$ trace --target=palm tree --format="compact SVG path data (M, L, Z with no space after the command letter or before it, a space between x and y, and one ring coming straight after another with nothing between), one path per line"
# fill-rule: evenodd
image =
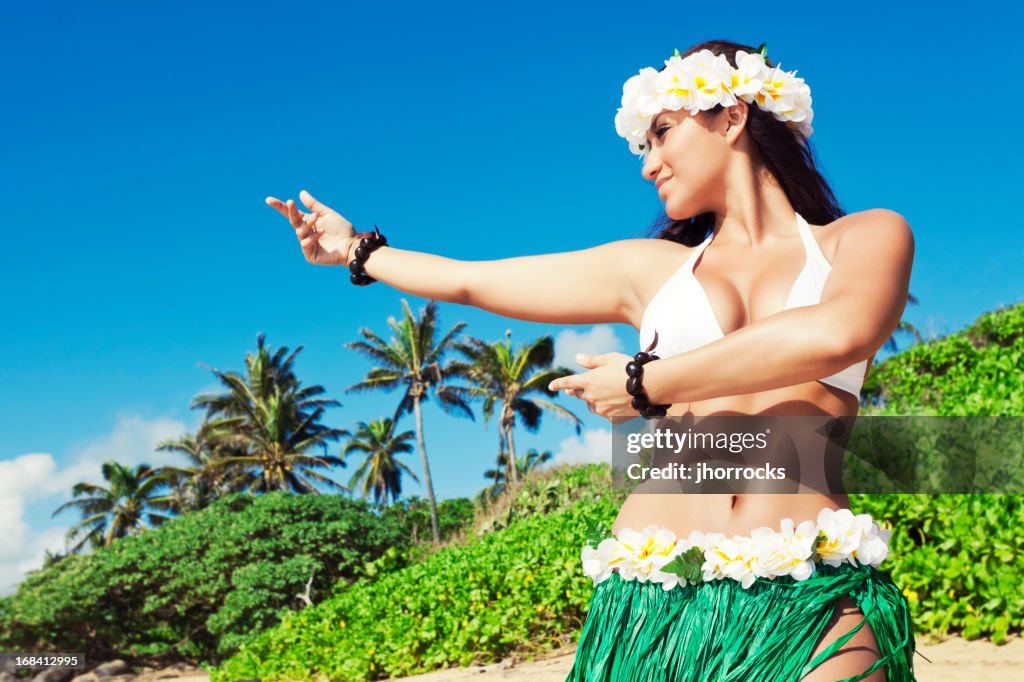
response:
M467 324L460 321L437 342L436 337L439 325L436 301L430 300L421 311L419 317L414 317L406 300L402 299L404 318L400 323L390 316L388 322L394 336L387 343L369 329L363 328L359 331L366 340L347 343L346 347L366 355L377 364L362 381L348 388L346 392L359 392L372 389L391 391L404 384L405 389L392 420L397 422L401 415L411 412L415 414L417 439L422 461L424 480L430 506L432 531L435 544L441 543L436 502L425 443L421 404L433 395L446 413L462 415L474 420L473 412L465 401L463 387L443 385L448 373L448 367L442 365L445 354L454 347L454 339Z
M53 512L52 518L67 508L76 507L81 512L82 520L68 531L66 538L69 542L79 535L83 536L68 553L78 553L88 542L93 549L111 545L116 539L141 531L144 522L153 527L159 526L170 518L152 510L156 491L168 481L153 468L144 463L131 468L109 459L101 465L102 476L109 483L107 487L85 482L76 483L72 489L72 500L60 506Z
M354 490L358 483L362 484L361 494L364 499L372 492L376 504L387 507L389 495L396 502L401 494L401 478L403 470L418 483L418 479L405 463L397 460L397 454L413 452L413 446L408 442L415 437L414 431L406 431L396 435L394 431L396 422L390 417L367 422L359 422L355 433L342 452L343 457L355 452L366 454L365 458L353 475L348 486Z
M243 490L253 485L257 475L237 462L231 464L226 458L246 455L245 440L238 427L244 418L233 417L205 420L195 435L187 434L178 438L166 440L157 445L156 450L181 453L190 461L190 465L184 467L166 466L158 467L158 471L167 478L171 489L170 493L154 500L154 504L177 514L199 510L208 506L225 494Z
M502 452L499 456L496 469L485 471L484 477L495 481L492 485L487 487L482 495L477 499L491 500L497 497L506 490L506 485L508 465L507 452ZM545 451L541 453L532 447L525 456L516 460L517 479L521 480L531 471L540 467L540 465L553 459L552 451Z
M554 342L552 336L544 336L527 345L512 349L511 330L507 330L504 341L489 343L471 337L464 343L457 344L457 348L469 361L453 363L451 374L463 378L471 384L465 393L483 400L484 419L488 421L494 412L495 404L499 405L499 438L507 447L508 456L504 460L511 486L518 485L519 471L508 463L517 461L513 432L517 415L521 418L525 427L534 433L539 427L543 410L548 409L558 416L574 422L577 434L581 431L582 422L572 411L545 398L530 396L537 393L554 398L558 393L548 390L547 385L555 379L573 373L567 368L550 368L554 358ZM499 447L499 453L505 452L505 447Z
M341 405L338 401L315 398L325 392L322 386L302 387L291 366L302 345L286 358L287 346L272 354L264 345L264 333L257 336L258 348L256 354L246 353L246 376L210 369L227 389L227 393L199 395L193 400L192 408L205 408L207 422L220 417L220 428L231 427L236 431L229 444L236 452L220 459L223 465L241 464L256 467L247 489L254 492L289 491L300 493L319 493L316 482L337 490L348 491L345 487L316 470L345 465L343 458L327 454L327 442L350 434L346 430L330 428L320 423L325 407ZM308 454L316 447L322 448L322 454Z

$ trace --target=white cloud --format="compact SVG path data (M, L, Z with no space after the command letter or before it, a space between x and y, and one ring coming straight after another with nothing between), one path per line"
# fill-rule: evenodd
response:
M615 334L612 325L597 325L585 332L581 332L574 329L565 329L555 337L555 351L554 366L562 366L575 370L586 371L575 361L575 355L580 352L592 354L598 354L612 352L623 352L622 343Z
M612 460L612 432L608 429L590 429L585 431L579 436L571 436L564 439L559 443L557 451L551 463L552 466L566 464L606 463L610 464Z
M48 453L31 453L0 461L0 595L9 593L26 572L41 567L45 550L63 551L66 531L78 520L73 509L65 511L46 527L31 528L26 516L49 518L53 510L70 499L72 485L81 481L103 484L100 465L109 458L131 467L143 462L154 464L184 463L180 456L167 452L155 452L156 445L163 440L183 435L188 429L183 422L163 417L150 421L136 415L119 415L112 433L71 448L68 466L59 467L53 455Z

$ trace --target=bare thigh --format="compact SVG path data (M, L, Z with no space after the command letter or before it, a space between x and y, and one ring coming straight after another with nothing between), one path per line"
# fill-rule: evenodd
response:
M881 657L875 637L869 625L865 623L845 645L820 664L806 676L801 678L800 682L834 682L863 673L869 667ZM837 600L836 609L810 659L811 660L864 619L863 613L847 595ZM886 682L885 668L879 668L864 680L864 682Z

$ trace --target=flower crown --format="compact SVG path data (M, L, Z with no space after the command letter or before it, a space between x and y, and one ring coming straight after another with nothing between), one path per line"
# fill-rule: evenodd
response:
M683 58L677 48L660 71L648 66L627 80L623 87L622 105L615 116L616 132L629 142L630 151L643 157L647 154L647 134L653 117L664 110L686 109L692 114L718 106L731 106L741 99L773 114L777 119L785 122L805 139L813 132L810 89L801 78L796 77L796 71L786 72L766 65L767 47L764 42L753 55L738 49L735 56L736 68L732 67L724 55L716 55L706 48Z

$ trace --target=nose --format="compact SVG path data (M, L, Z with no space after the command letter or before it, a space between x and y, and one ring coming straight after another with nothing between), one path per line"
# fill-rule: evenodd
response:
M661 166L660 159L653 149L648 148L648 153L643 163L641 173L643 178L654 181L657 176Z

